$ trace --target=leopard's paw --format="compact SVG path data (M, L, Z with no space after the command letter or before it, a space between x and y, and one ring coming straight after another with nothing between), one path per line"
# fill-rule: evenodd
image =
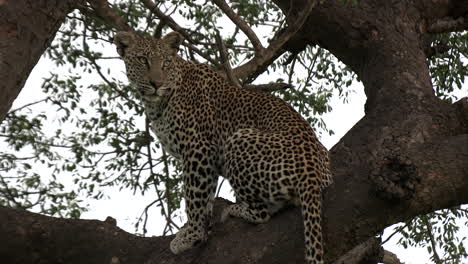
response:
M188 226L187 226L180 229L175 238L171 241L170 246L171 251L175 254L178 254L183 252L196 246L202 242L205 242L207 239L205 232L200 231Z

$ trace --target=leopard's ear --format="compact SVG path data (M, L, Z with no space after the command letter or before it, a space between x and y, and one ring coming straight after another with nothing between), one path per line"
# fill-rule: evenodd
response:
M123 57L125 56L125 50L129 48L135 43L136 37L134 34L135 33L122 31L121 32L117 32L115 36L114 37L113 42L117 47L117 51L120 56Z
M174 49L174 52L178 52L177 51L181 43L183 42L184 38L180 33L174 31L174 32L169 33L162 38L161 41L166 44L170 47Z

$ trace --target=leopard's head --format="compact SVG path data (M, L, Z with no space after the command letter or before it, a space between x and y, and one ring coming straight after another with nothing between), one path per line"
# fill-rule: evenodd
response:
M126 64L127 76L132 84L138 89L143 96L157 96L161 97L166 96L171 93L173 83L177 77L175 69L171 69L174 65L173 61L177 56L178 49L184 38L178 32L172 32L160 39L156 39L142 36L136 33L130 32L118 32L114 37L114 43L117 47L117 51Z

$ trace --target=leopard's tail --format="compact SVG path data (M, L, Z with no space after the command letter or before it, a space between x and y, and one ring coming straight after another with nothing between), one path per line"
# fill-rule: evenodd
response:
M305 186L299 190L299 195L304 225L305 249L305 259L307 264L323 264L323 251L322 240L321 217L321 205L322 201L320 188L316 185L311 185L305 184Z

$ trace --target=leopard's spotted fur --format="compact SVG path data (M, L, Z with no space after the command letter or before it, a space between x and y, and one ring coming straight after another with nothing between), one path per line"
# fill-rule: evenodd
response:
M231 215L256 223L262 223L268 220L274 211L289 201L296 201L301 205L305 226L306 263L311 264L323 263L322 239L320 222L321 218L321 190L332 182L329 166L328 152L322 145L309 125L294 109L281 100L270 95L231 86L222 76L205 65L184 60L175 53L183 38L177 33L170 33L160 40L145 38L130 32L119 32L115 37L114 41L126 65L128 77L141 93L153 129L166 151L183 162L186 211L188 219L187 225L178 232L171 244L171 250L175 253L182 252L207 239L207 228L210 222L212 203L219 174L227 178L235 191L238 202L228 207L223 214L224 218Z

